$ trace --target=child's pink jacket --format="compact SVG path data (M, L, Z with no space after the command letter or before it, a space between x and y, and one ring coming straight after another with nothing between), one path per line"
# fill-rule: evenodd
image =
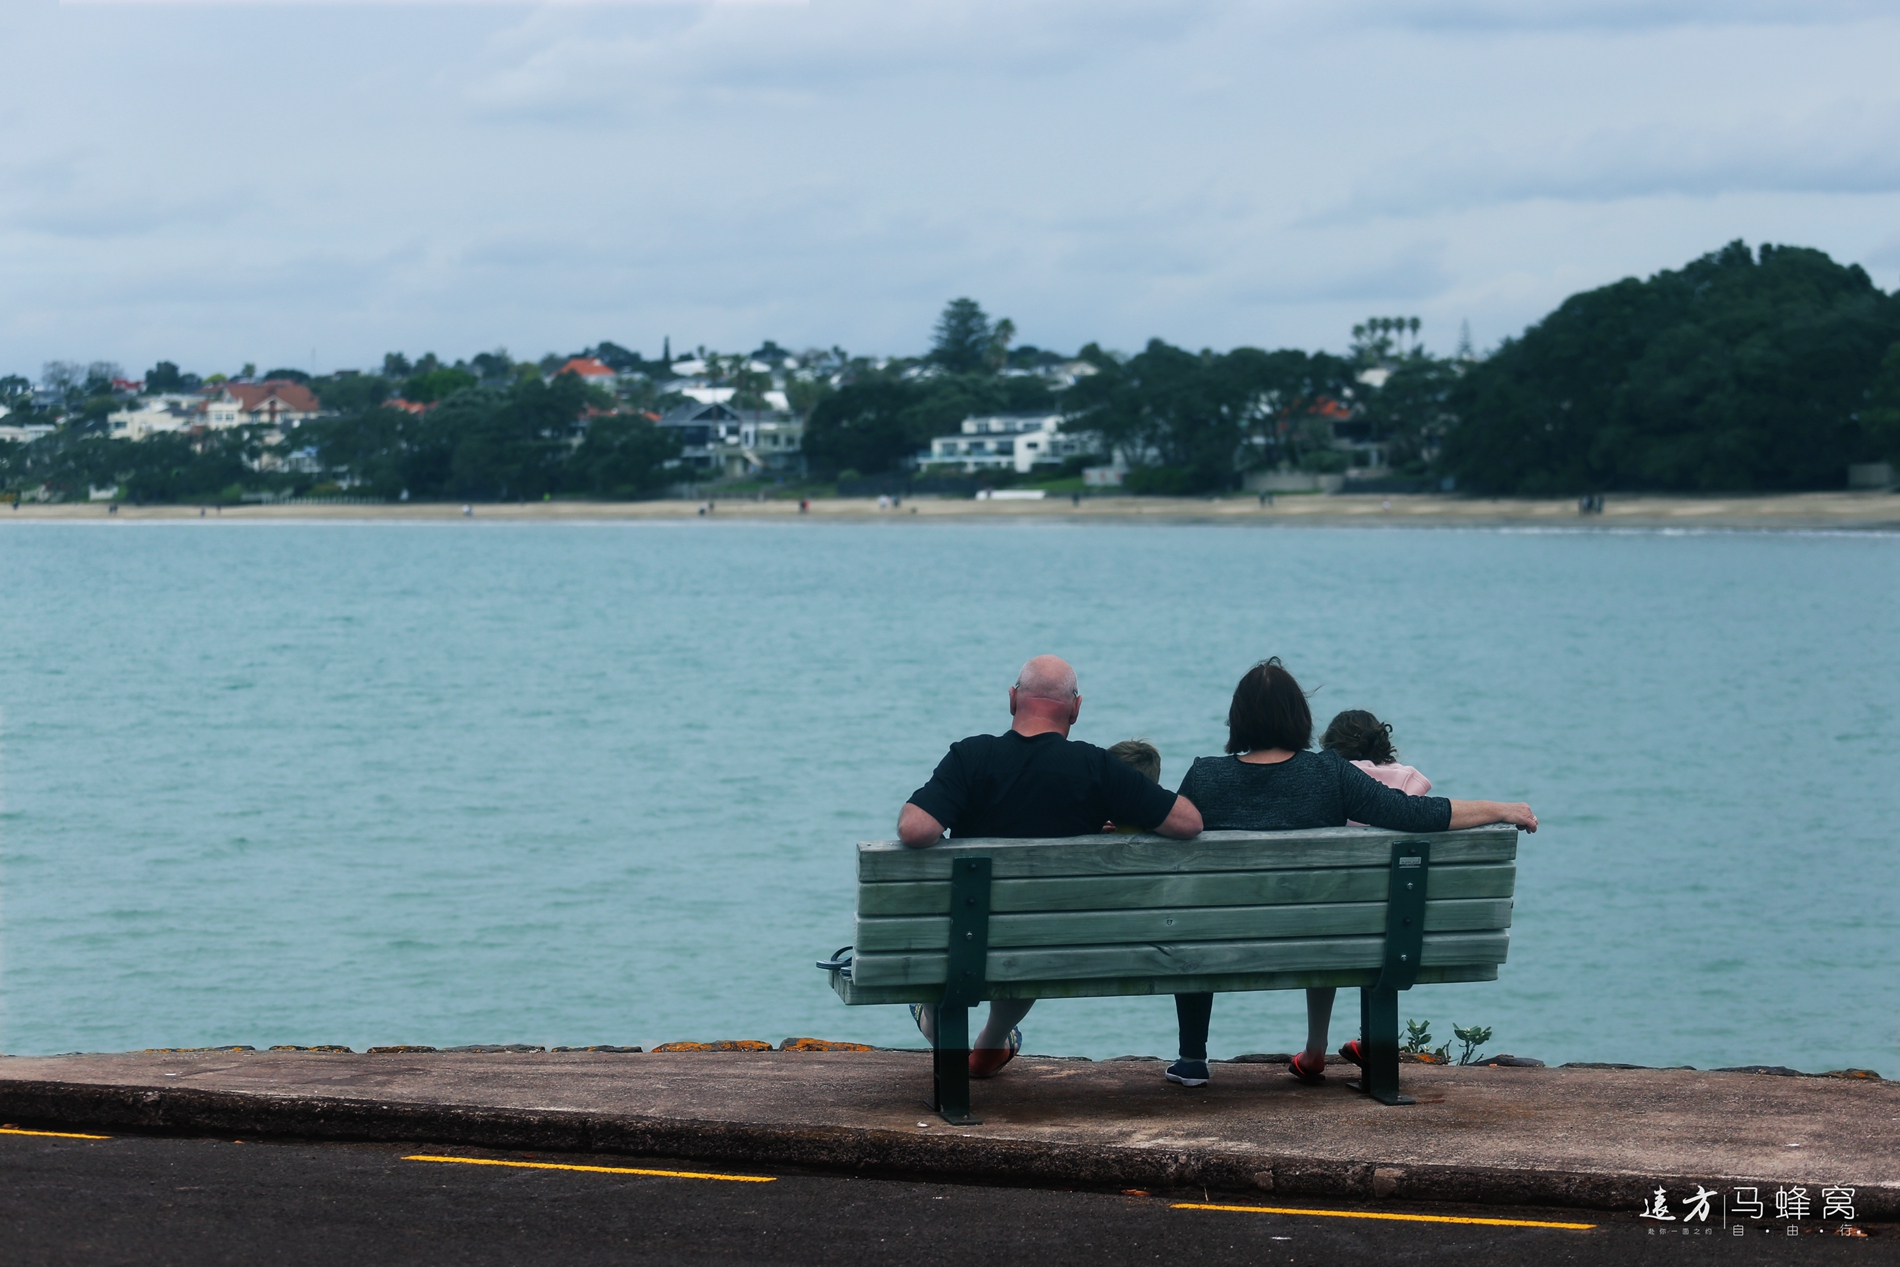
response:
M1422 796L1430 793L1432 782L1414 767L1395 763L1378 765L1368 761L1361 760L1350 763L1378 781L1412 796Z
M1428 794L1432 786L1431 781L1414 767L1397 763L1381 764L1361 760L1350 763L1377 781L1411 796L1423 796ZM1348 826L1363 826L1367 825L1348 819Z

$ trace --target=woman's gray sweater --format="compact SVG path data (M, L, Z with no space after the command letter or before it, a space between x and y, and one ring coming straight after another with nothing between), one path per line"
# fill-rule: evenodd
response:
M1233 756L1196 758L1177 791L1198 807L1206 830L1273 831L1344 825L1349 819L1379 827L1408 832L1440 832L1449 829L1451 806L1447 797L1412 797L1377 781L1330 750L1296 752L1288 761L1275 764L1248 764Z

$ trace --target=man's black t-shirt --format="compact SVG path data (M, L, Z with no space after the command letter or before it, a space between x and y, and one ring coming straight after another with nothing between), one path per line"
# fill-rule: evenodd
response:
M1011 730L1001 735L976 735L954 743L927 783L908 798L959 837L1064 837L1102 832L1105 821L1151 830L1166 819L1177 797L1100 748L1050 731L1027 738Z

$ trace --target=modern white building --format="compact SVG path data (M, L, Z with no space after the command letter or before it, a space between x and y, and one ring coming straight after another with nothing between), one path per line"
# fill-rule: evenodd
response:
M1068 433L1061 431L1062 415L1056 414L974 416L963 420L959 434L932 438L930 449L918 458L919 465L958 466L966 473L1006 469L1024 475L1038 466L1058 466L1069 457L1095 452L1098 446L1094 433Z

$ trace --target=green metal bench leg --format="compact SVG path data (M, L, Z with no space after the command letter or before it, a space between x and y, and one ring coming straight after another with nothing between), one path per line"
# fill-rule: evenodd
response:
M1357 1088L1386 1105L1414 1104L1413 1098L1399 1093L1398 1028L1398 993L1393 990L1376 986L1361 988L1361 1045L1365 1063Z
M934 1088L932 1108L952 1125L973 1125L981 1122L970 1113L968 1060L970 1055L969 1009L984 998L992 870L992 861L989 857L959 858L951 868L951 905L945 992L938 1008L933 1066Z
M1428 841L1402 841L1394 844L1389 879L1384 963L1376 985L1361 988L1361 1044L1364 1063L1362 1076L1355 1086L1386 1105L1409 1105L1416 1101L1399 1093L1398 993L1413 986L1417 978L1422 952L1430 849Z
M973 1125L981 1123L970 1111L969 1072L970 1043L969 1034L969 1009L965 1006L940 1005L937 1010L936 1044L933 1054L933 1100L931 1106L946 1122L955 1125Z

